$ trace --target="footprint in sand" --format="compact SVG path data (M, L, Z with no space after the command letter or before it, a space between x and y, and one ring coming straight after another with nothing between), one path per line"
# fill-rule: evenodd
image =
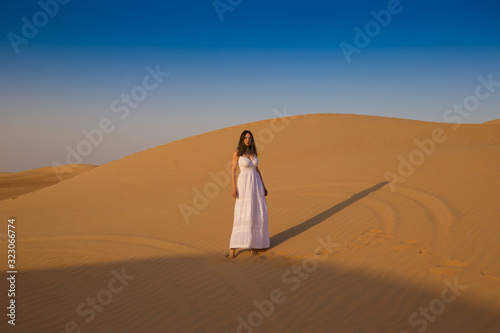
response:
M436 255L436 253L431 251L427 249L420 249L419 252L419 254L424 255Z
M481 274L486 277L495 280L500 281L500 274L497 274L491 271L487 271L483 270L482 272L481 270Z
M340 247L336 247L338 248L330 249L330 253L328 250L321 248L317 249L314 253L314 256L317 257L323 257L327 254L335 254L340 252L341 251Z
M464 263L457 260L449 260L444 263L440 265L430 268L431 275L432 274L436 275L449 274L455 274L468 265L467 263Z
M278 261L273 261L271 265L274 267L283 267L296 265L300 265L301 261L302 260L276 260Z
M363 247L370 245L375 242L380 241L387 239L392 238L392 235L384 233L382 230L377 229L374 229L370 230L363 230L358 238L348 245L347 248L352 249Z
M393 248L397 250L402 250L415 248L420 242L416 240L413 239L413 240L404 241L399 243L398 245L394 245Z
M276 251L274 252L270 252L266 254L266 259L272 259L272 266L276 267L280 267L298 265L302 265L305 258L313 258L313 256L296 255L292 253L288 253ZM315 251L314 255L322 255L328 252L324 250L320 250L316 252ZM336 248L336 252L340 251Z

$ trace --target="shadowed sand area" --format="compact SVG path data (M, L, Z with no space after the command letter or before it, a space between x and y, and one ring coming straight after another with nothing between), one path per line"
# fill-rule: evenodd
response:
M17 325L12 327L2 320L1 332L63 332L78 327L83 332L238 332L352 332L414 332L425 327L425 332L496 332L500 330L500 223L500 130L489 124L449 124L350 114L313 114L266 120L217 130L152 148L92 169L52 185L0 203L0 222L15 216L17 243ZM234 260L227 259L234 209L229 172L231 159L238 137L245 128L251 130L256 138L262 175L267 188L271 247L255 256L241 249ZM441 142L431 141L434 130L441 130ZM0 248L7 253L6 234L0 240ZM387 178L388 173L402 177L402 182ZM0 288L7 290L7 281L3 278ZM7 272L5 259L0 268Z

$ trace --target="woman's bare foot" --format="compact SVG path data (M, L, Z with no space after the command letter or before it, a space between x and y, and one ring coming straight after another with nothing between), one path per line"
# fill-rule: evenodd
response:
M253 255L257 255L258 253L259 252L255 249L251 249L252 256Z
M233 259L234 258L235 250L236 249L230 249L229 256L230 259Z

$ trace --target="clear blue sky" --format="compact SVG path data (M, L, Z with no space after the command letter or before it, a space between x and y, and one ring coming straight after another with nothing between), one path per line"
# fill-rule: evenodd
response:
M442 113L474 92L480 75L500 82L500 3L494 0L448 1L413 0L397 1L302 1L221 0L165 1L112 1L42 0L27 0L20 2L3 2L0 9L0 112L0 171L14 172L51 165L55 161L66 165L68 147L75 149L85 137L82 131L97 128L102 119L109 118L112 124L100 143L93 146L88 156L81 156L81 163L100 165L136 152L186 137L229 126L276 117L272 110L286 108L290 115L313 113L350 113L444 122ZM464 122L479 123L500 117L500 86ZM148 67L155 69L158 64L160 72L169 72L157 81L150 77L143 83ZM358 52L349 54L349 63L340 45L357 47ZM137 99L125 104L121 95L131 95L133 90ZM371 11L378 13L385 20L377 24ZM356 27L370 38L360 41Z

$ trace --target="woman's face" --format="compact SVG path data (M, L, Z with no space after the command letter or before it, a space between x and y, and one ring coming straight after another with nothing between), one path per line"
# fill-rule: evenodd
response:
M252 141L250 133L246 133L244 140L245 145L248 147L249 147Z

